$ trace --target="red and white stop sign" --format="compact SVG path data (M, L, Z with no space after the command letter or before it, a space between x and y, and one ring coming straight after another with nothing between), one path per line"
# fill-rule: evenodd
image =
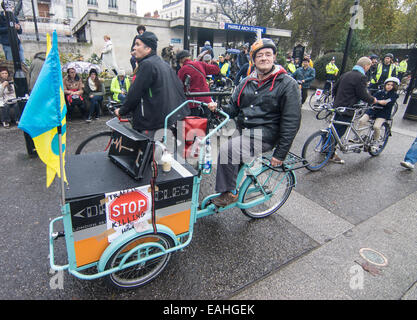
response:
M149 200L147 196L139 191L133 191L128 193L122 194L110 203L109 208L109 219L121 225L123 225L137 220L144 216L148 208L149 204Z

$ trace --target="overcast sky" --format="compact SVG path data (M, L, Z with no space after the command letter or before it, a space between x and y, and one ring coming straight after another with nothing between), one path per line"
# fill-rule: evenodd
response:
M138 0L137 5L138 3L138 14L139 16L143 16L145 13L149 12L153 13L156 10L158 10L160 14L160 12L162 8L162 0Z

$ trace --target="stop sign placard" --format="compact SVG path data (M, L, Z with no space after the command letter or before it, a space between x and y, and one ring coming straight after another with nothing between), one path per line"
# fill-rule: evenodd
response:
M114 222L120 225L124 225L131 222L135 221L143 217L148 209L149 204L149 200L147 196L138 190L122 194L112 201L109 206L109 219Z

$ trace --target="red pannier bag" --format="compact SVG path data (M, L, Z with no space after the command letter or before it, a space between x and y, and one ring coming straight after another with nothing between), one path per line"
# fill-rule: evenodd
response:
M188 116L184 118L183 135L183 140L185 143L183 156L185 159L190 158L198 158L199 149L197 145L192 151L192 146L197 138L201 139L206 136L207 132L207 118L205 118L194 116Z

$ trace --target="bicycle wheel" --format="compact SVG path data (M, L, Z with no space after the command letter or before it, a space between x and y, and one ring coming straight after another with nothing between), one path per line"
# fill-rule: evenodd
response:
M310 108L314 111L316 111L315 108L314 104L318 102L317 101L315 98L316 94L317 93L313 92L309 99L309 104Z
M329 96L327 93L327 92L322 93L322 94L319 99L315 99L315 92L310 96L309 103L310 107L313 111L318 112L322 110L323 108L323 104L325 104L329 102Z
M242 203L248 203L265 197L265 193L271 197L263 202L250 208L245 209L241 209L242 213L251 218L257 219L266 217L276 212L287 200L295 184L295 179L293 174L290 170L285 172L279 171L275 171L267 168L256 176L256 180L252 177L248 177L248 179L253 179L246 189L241 191L243 192Z
M335 149L335 141L333 135L329 135L329 131L318 131L311 135L306 141L303 147L302 152L302 157L308 162L307 169L311 171L317 171L326 165L333 153Z
M387 123L383 123L381 127L380 138L376 142L372 137L372 145L369 149L368 153L372 156L378 156L385 148L387 144L390 134L390 127Z
M81 142L77 149L76 148L75 154L85 153L92 152L99 152L106 151L110 145L110 144L112 137L112 132L110 131L104 131L99 133L98 133L89 137L85 140Z
M140 263L113 273L107 276L106 279L109 284L116 287L126 289L133 289L145 285L154 279L163 271L170 259L171 253L168 253L142 263ZM175 246L172 238L165 234L159 233L151 234L140 235L126 243L118 249L106 263L106 270L117 267L124 257L127 252L139 245L153 242L163 246L165 250ZM161 248L152 245L135 251L124 263L128 263L161 252Z

